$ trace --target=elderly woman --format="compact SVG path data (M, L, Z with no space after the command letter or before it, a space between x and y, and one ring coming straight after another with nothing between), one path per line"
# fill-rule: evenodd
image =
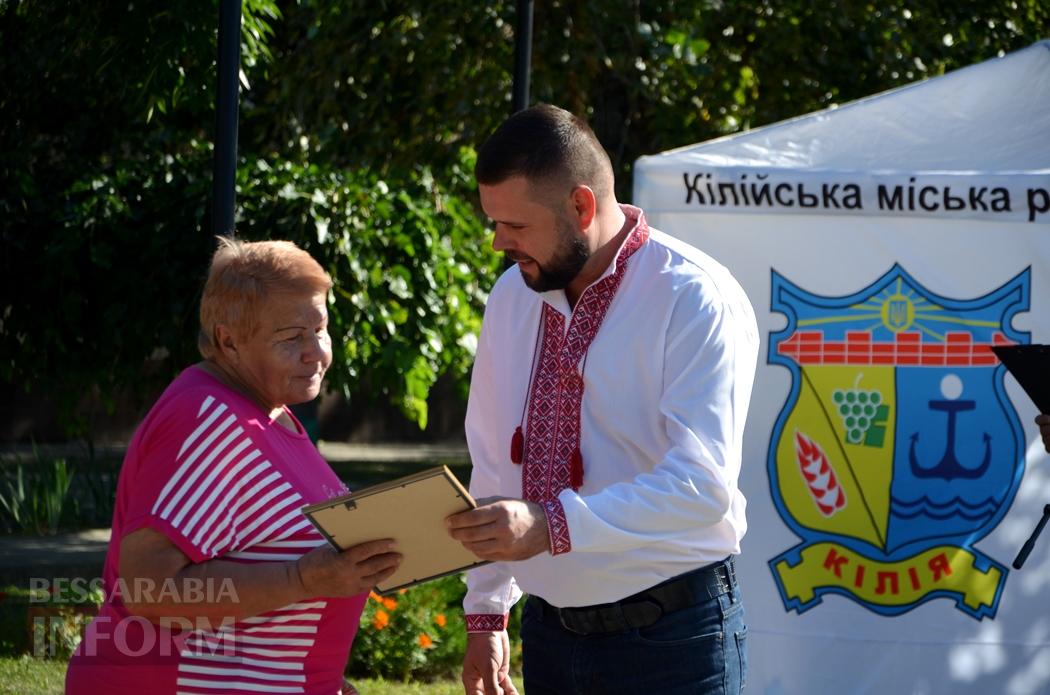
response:
M74 694L167 693L351 693L342 675L369 588L393 573L401 559L390 540L366 543L340 553L328 546L299 509L345 492L345 488L317 451L287 406L315 399L332 358L325 301L333 282L315 260L291 243L220 240L201 299L199 345L203 361L185 370L170 384L134 434L120 474L110 544L103 575L106 601L69 665L65 692Z

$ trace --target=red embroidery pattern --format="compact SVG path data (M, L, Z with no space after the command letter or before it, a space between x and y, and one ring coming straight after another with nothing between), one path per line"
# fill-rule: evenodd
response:
M497 632L505 630L508 622L508 615L488 614L469 614L465 616L466 620L466 628L468 633L475 632Z
M587 288L574 309L567 332L562 315L545 303L541 317L543 338L537 370L529 402L522 475L524 499L546 505L553 555L569 551L571 544L562 506L556 499L559 493L570 486L570 459L580 443L580 414L585 383L578 367L598 331L626 271L628 258L648 240L649 229L640 210L628 210L631 216L637 215L637 224L618 254L615 271Z
M556 498L545 503L545 508L547 515L548 532L552 556L571 551L571 540L562 503Z
M550 486L548 482L550 462L556 455L559 396L556 362L563 332L564 320L561 314L544 303L541 319L543 335L541 351L529 403L526 432L526 439L522 474L524 499L541 503L550 499L548 492ZM566 466L565 479L567 484L568 476Z

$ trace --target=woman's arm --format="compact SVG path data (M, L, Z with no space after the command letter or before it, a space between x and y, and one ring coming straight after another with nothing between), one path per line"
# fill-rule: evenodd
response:
M123 586L121 596L127 611L159 624L208 621L214 627L286 606L307 598L350 596L367 591L395 572L401 560L392 540L370 541L340 552L326 544L314 549L295 561L254 563L250 564L217 559L195 564L166 536L151 528L142 528L129 534L120 541L119 575Z

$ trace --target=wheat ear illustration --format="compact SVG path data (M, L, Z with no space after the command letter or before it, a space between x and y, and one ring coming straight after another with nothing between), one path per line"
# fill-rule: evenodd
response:
M796 453L801 472L816 506L824 517L830 517L846 506L846 496L825 453L820 446L800 432L795 430Z

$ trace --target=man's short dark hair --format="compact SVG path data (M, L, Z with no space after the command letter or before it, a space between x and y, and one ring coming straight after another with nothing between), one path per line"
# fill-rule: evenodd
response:
M608 156L590 127L581 119L566 110L547 104L539 104L514 114L500 125L483 144L478 152L475 174L478 184L496 185L516 176L522 176L534 187L568 194L575 186L586 185L594 190L596 197L600 200L611 191L613 183L612 167Z

